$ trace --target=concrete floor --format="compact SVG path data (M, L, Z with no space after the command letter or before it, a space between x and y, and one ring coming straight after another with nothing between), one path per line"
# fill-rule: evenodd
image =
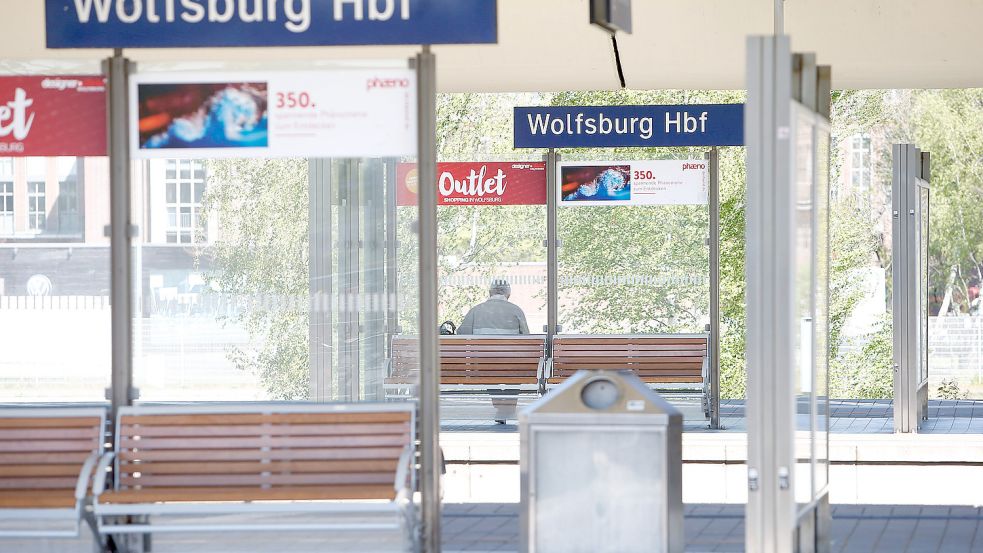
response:
M834 433L861 434L893 434L893 416L892 399L863 400L838 399L830 401L830 431ZM444 432L465 431L514 432L518 429L513 418L503 425L494 423L495 413L487 398L446 396L441 399L441 427ZM929 405L929 416L920 429L921 434L983 434L983 400L930 400ZM721 400L721 430L735 432L747 432L744 400ZM697 398L681 396L670 398L685 414L684 432L704 432L709 431L706 419L702 416ZM519 408L532 404L534 397L519 399Z
M945 507L833 505L832 553L983 553L983 509L976 507ZM444 553L510 551L518 551L518 504L449 504L444 506L443 541ZM698 504L685 506L686 552L744 551L744 505L724 505Z

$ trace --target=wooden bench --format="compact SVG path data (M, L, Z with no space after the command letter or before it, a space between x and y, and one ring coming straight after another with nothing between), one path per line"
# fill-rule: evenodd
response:
M107 490L103 472L95 479L93 507L100 533L119 541L123 535L203 531L332 531L337 530L400 531L411 541L415 531L412 501L415 428L413 403L363 403L359 404L265 404L141 407L121 408L118 415L115 453L107 453L100 461L100 468L114 467L115 485ZM260 515L259 519L182 522L175 516Z
M78 537L91 477L104 448L106 411L101 408L49 408L16 407L0 409L0 522L0 537Z
M704 414L709 416L709 388L708 337L704 334L668 334L664 335L560 335L553 337L552 354L547 370L547 387L558 384L579 370L604 369L629 369L652 387L667 390L693 390L701 393Z
M492 396L492 402L496 409L496 420L514 419L518 394L541 394L545 373L545 335L446 335L440 337L440 353L441 359L440 382L442 394L478 394ZM386 379L387 390L396 390L417 384L419 357L418 342L414 337L393 337L391 348L390 377Z

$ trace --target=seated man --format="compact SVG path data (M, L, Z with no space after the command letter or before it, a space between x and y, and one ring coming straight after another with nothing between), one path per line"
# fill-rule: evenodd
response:
M462 323L457 329L457 334L461 335L498 334L504 335L517 334L529 334L526 318L521 308L508 301L511 293L510 283L503 279L494 279L491 283L488 300L472 308L466 315Z

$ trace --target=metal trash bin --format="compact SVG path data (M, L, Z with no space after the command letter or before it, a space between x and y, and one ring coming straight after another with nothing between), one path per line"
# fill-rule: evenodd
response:
M684 548L681 460L682 414L629 371L588 370L579 372L519 414L520 444L522 550L531 553L633 553L681 553Z

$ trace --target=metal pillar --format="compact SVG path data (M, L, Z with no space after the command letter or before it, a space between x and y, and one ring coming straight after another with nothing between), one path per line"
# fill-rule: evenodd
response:
M438 340L437 205L436 170L436 62L428 44L415 58L418 79L417 102L418 119L419 231L419 319L420 383L421 497L423 550L429 553L439 553L441 549L440 518L441 514L440 495L441 455L439 444L439 348Z
M128 76L134 69L133 64L117 49L112 57L104 61L103 70L108 78L108 127L110 178L110 220L109 233L111 248L111 280L110 295L111 307L112 363L111 387L106 396L111 400L113 421L119 408L130 405L137 397L137 391L132 385L132 351L133 343L132 328L133 310L132 239L136 237L138 230L132 223L131 188L131 170L129 150L128 111Z
M706 155L709 178L709 227L710 301L710 334L709 338L710 390L709 406L710 418L710 429L720 429L720 365L719 361L720 343L720 274L719 270L720 256L719 163L719 150L714 146Z
M336 399L344 401L358 401L360 397L359 361L360 317L358 306L360 283L360 246L358 160L340 160L335 162L337 166L339 203L338 244L338 275L339 283L337 291L339 320L337 325L338 363L338 385Z
M794 259L794 205L790 156L790 110L788 104L792 94L789 41L787 37L753 37L748 40L747 84L748 98L745 110L745 125L747 156L747 242L746 261L747 283L747 349L748 499L746 518L746 550L761 553L788 553L792 551L796 511L792 480L794 457L793 440L795 413L793 374L795 341L793 271L790 261Z
M745 112L747 155L747 340L748 500L746 522L746 550L763 553L828 552L828 457L827 424L819 425L819 416L828 417L828 396L817 393L819 378L827 378L828 261L829 127L829 68L816 66L814 54L791 55L788 37L751 37L748 42L748 100ZM808 459L799 459L795 452L796 433L809 437ZM801 491L809 490L808 498L797 504L795 491L798 472ZM798 402L799 395L807 395L808 402ZM805 406L808 412L799 413L797 408Z
M316 401L327 401L333 399L335 393L332 369L332 295L331 190L331 161L327 159L311 159L309 163L309 290L311 301L309 320L310 374L312 389L311 398Z
M397 255L397 191L396 172L397 160L389 160L385 165L386 198L385 217L386 271L386 308L387 312L386 329L386 355L390 357L391 339L393 335L400 333L399 322Z
M928 226L922 221L928 221L930 168L929 155L910 144L895 144L892 149L893 160L892 205L893 276L894 372L894 430L899 433L917 433L921 420L927 418L928 337L927 332L927 260Z
M386 329L386 311L384 297L386 289L385 213L384 164L378 160L363 161L359 177L363 230L363 277L360 333L361 357L364 369L361 379L364 399L380 401L385 399L383 383L385 377Z
M557 233L558 186L556 173L560 155L552 148L543 156L546 164L547 194L546 204L547 214L547 237L546 241L547 259L547 326L545 330L547 335L547 348L551 349L553 336L562 331L558 321L558 253L559 241ZM551 350L546 353L551 354Z

